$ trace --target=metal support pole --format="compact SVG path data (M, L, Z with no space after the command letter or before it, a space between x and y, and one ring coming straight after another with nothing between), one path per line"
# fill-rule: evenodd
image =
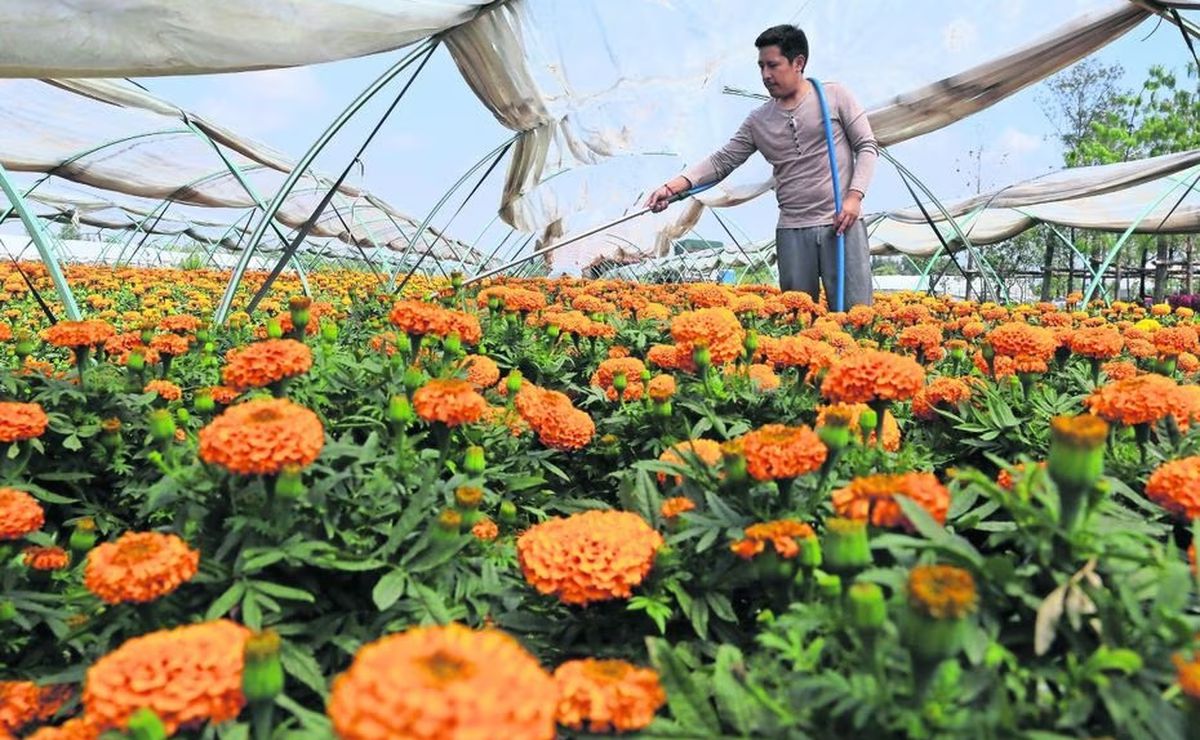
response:
M23 198L13 185L6 169L0 163L0 187L20 217L35 245L64 306L67 317L73 321L82 320L81 314L72 291L59 264L54 246L40 221L28 207Z
M252 255L278 211L302 175L310 166L315 158L350 119L376 94L423 54L432 51L435 43L427 41L418 46L378 78L352 101L335 119L309 148L293 168L272 200L252 233L248 244L235 267L214 315L214 324L223 324L227 318L238 286Z

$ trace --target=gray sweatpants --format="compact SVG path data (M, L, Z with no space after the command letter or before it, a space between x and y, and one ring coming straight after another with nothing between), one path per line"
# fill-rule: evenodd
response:
M827 304L830 310L837 310L837 236L832 226L813 226L815 227L777 229L777 262L781 290L806 292L816 300L819 298L819 280L824 283ZM871 306L873 290L868 236L863 222L859 219L845 233L845 256L844 311L856 305Z

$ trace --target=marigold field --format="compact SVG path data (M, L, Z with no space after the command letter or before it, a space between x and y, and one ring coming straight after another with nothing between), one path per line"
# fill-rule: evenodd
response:
M1073 737L1192 738L1200 724L1200 615L1193 539L1200 510L1200 341L1191 309L1118 303L997 305L910 294L878 295L873 307L832 314L808 296L764 286L658 285L564 279L499 280L464 288L457 279L414 279L395 297L364 273L314 273L310 298L286 275L254 314L234 313L223 327L208 322L228 278L223 272L69 267L85 321L65 322L44 268L0 266L0 639L0 738L543 738L625 734L647 737ZM233 305L244 305L265 276L249 275Z

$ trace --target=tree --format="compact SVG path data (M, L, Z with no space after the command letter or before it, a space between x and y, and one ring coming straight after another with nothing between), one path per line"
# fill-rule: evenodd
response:
M1094 59L1085 59L1048 80L1038 99L1044 113L1054 126L1064 150L1064 163L1068 166L1078 166L1081 162L1074 161L1075 152L1081 141L1091 133L1093 126L1120 107L1122 92L1118 86L1125 71L1120 64L1104 65Z
M1139 92L1118 96L1115 105L1091 122L1090 130L1067 151L1068 162L1084 164L1109 164L1200 148L1200 74L1194 64L1187 64L1182 84L1176 74L1161 66L1152 66ZM1168 271L1171 263L1172 237L1160 234L1157 238L1153 298L1160 303L1165 295ZM1146 262L1146 252L1143 246L1142 263ZM1186 268L1190 276L1190 260Z

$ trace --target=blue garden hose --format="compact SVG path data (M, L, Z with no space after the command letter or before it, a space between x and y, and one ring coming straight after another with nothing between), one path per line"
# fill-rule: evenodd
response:
M842 199L839 173L835 148L832 124L823 88L820 82L814 78L809 78L815 90L821 110L832 177L833 190L835 209L835 214L840 214L842 210ZM844 310L845 274L845 233L837 233L837 272L836 311L840 312Z

